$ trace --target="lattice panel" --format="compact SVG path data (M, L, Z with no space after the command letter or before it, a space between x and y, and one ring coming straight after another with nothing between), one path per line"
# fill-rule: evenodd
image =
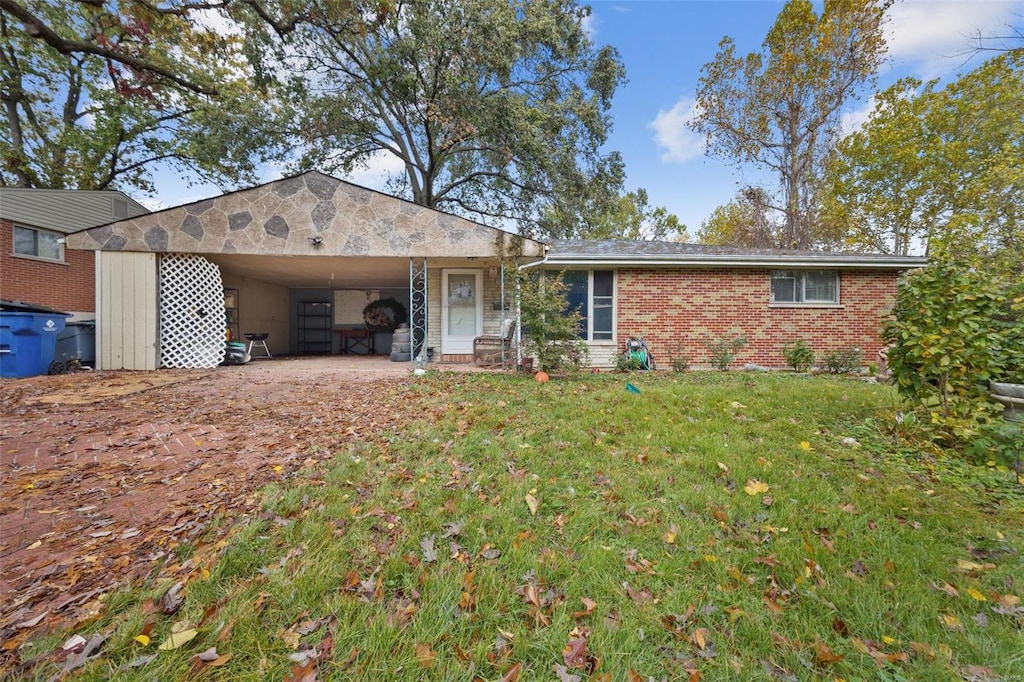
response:
M164 254L160 263L160 326L161 366L168 368L212 368L220 364L224 357L225 347L225 314L223 284L218 266L200 256L191 254Z

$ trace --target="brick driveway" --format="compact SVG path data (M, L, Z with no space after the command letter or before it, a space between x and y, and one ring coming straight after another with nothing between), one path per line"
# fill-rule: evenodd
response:
M0 595L0 670L21 658L17 648L34 633L83 623L103 610L102 596L119 585L153 575L179 581L209 568L233 523L260 513L259 489L264 484L319 467L319 459L386 435L404 410L415 409L401 400L401 388L409 379L409 365L385 360L330 357L253 362L243 367L147 372L91 372L0 381Z

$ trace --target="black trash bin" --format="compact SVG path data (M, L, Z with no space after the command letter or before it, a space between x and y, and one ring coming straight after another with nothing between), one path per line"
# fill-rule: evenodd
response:
M94 321L67 322L64 331L59 334L57 338L54 360L50 367L49 374L57 374L65 372L76 364L80 366L94 367L96 359L95 332L96 325Z

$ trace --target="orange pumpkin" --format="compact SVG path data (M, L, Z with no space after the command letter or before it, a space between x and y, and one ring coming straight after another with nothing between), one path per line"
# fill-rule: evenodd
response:
M549 381L550 378L548 374L543 371L538 371L535 375L535 381L542 383Z

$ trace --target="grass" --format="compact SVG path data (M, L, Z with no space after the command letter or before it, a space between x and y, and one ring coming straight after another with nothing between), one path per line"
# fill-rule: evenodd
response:
M1006 473L927 455L891 437L896 398L889 388L840 378L744 374L598 375L538 384L527 377L431 374L398 390L393 399L421 404L421 417L394 434L385 448L358 444L289 474L263 491L265 513L237 531L227 545L194 557L181 610L164 616L151 605L170 585L160 580L108 599L105 612L87 629L108 634L101 655L76 671L80 679L299 679L317 665L320 679L390 680L603 679L617 680L946 679L969 675L1024 676L1024 610L1020 608L1024 497ZM173 630L196 630L196 638L176 650L157 651ZM35 652L48 651L68 636L66 632L35 643ZM30 673L45 680L56 668L42 663ZM623 389L627 379L642 389L637 395ZM209 663L192 657L213 647Z

